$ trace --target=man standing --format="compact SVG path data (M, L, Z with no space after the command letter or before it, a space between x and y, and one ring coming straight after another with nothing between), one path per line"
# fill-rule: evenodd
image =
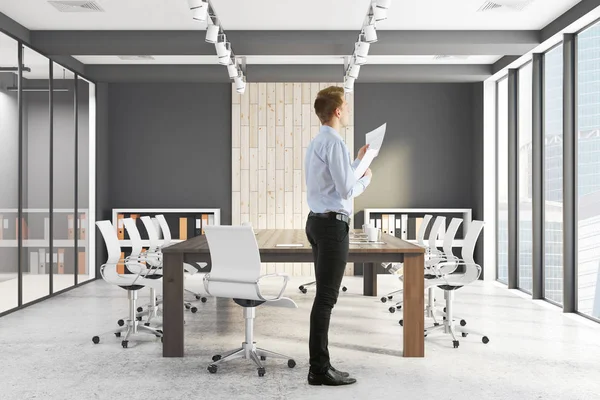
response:
M310 336L309 340L310 366L307 382L312 385L329 385L334 386L351 384L357 381L347 373L336 370L330 363L328 348L328 334L331 312L337 300L342 279L347 262L349 247L349 226L352 213L352 198L361 194L369 184L372 176L369 168L358 181L354 175L354 171L365 153L368 145L363 146L359 151L357 160L352 162L348 149L339 133L340 129L348 124L348 111L342 87L333 86L319 91L314 104L315 111L322 125L319 133L306 150L305 169L308 205L311 211L307 219L306 234L312 248L315 267L316 293L310 317Z

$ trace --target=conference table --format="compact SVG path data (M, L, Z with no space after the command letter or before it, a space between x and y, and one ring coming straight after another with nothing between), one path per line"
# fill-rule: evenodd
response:
M349 250L348 262L363 263L363 296L377 296L377 264L384 262L404 262L403 281L404 287L403 300L403 327L397 327L403 330L403 357L424 357L424 248L387 234L382 234L379 244L362 243L355 244L352 238ZM200 235L162 249L163 259L163 357L184 357L184 309L182 305L184 297L184 274L183 263L211 262L206 236ZM304 229L260 229L255 231L262 263L294 263L313 262L312 250ZM282 247L277 244L302 244L297 247ZM354 234L361 232L353 229ZM232 251L236 247L232 242Z

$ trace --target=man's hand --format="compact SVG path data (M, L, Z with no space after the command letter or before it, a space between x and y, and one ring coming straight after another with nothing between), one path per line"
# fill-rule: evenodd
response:
M367 168L367 169L364 174L363 177L367 177L371 178L372 177L372 173L370 169L371 168Z
M369 146L369 144L366 144L366 145L360 148L358 153L357 158L361 161L365 153Z

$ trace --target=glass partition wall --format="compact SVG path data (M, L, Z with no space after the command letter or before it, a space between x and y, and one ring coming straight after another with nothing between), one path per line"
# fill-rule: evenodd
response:
M95 223L89 200L95 181L90 175L90 156L94 151L94 143L90 138L95 128L95 85L16 40L0 32L0 137L2 141L0 148L0 315L48 297L96 277L94 263L90 261L90 242L89 227Z

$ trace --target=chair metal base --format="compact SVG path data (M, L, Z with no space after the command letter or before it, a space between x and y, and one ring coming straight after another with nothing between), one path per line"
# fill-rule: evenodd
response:
M245 342L243 342L241 347L230 351L222 355L216 355L212 357L213 363L208 366L207 370L211 373L216 373L218 369L218 365L222 363L240 358L252 360L257 367L258 374L261 378L266 372L262 362L267 358L288 359L288 368L294 368L296 364L291 357L264 349L256 347L256 342L253 341L253 324L255 317L255 307L244 307L245 329Z
M119 321L120 328L117 329L114 333L116 337L122 337L122 333L125 332L125 336L122 341L121 344L123 348L127 348L129 343L130 336L139 333L144 333L151 334L162 339L163 334L162 330L142 324L139 319L136 305L138 297L138 290L128 290L129 308L129 318ZM94 336L92 339L93 343L97 344L100 340L99 336Z
M486 344L489 342L489 338L483 334L473 331L468 330L464 327L467 322L463 320L459 321L461 326L455 326L455 320L453 316L453 305L454 291L444 291L444 296L446 300L446 310L444 319L442 324L435 322L434 325L425 329L425 336L441 332L442 333L451 335L453 340L453 348L459 348L459 341L457 338L457 334L461 334L463 338L468 336L470 334L480 337L483 343Z
M300 285L299 288L300 291L305 294L307 293L307 287L311 286L316 285L316 281L311 281L313 282L310 282ZM347 291L347 287L346 286L342 286L342 291L345 292Z

